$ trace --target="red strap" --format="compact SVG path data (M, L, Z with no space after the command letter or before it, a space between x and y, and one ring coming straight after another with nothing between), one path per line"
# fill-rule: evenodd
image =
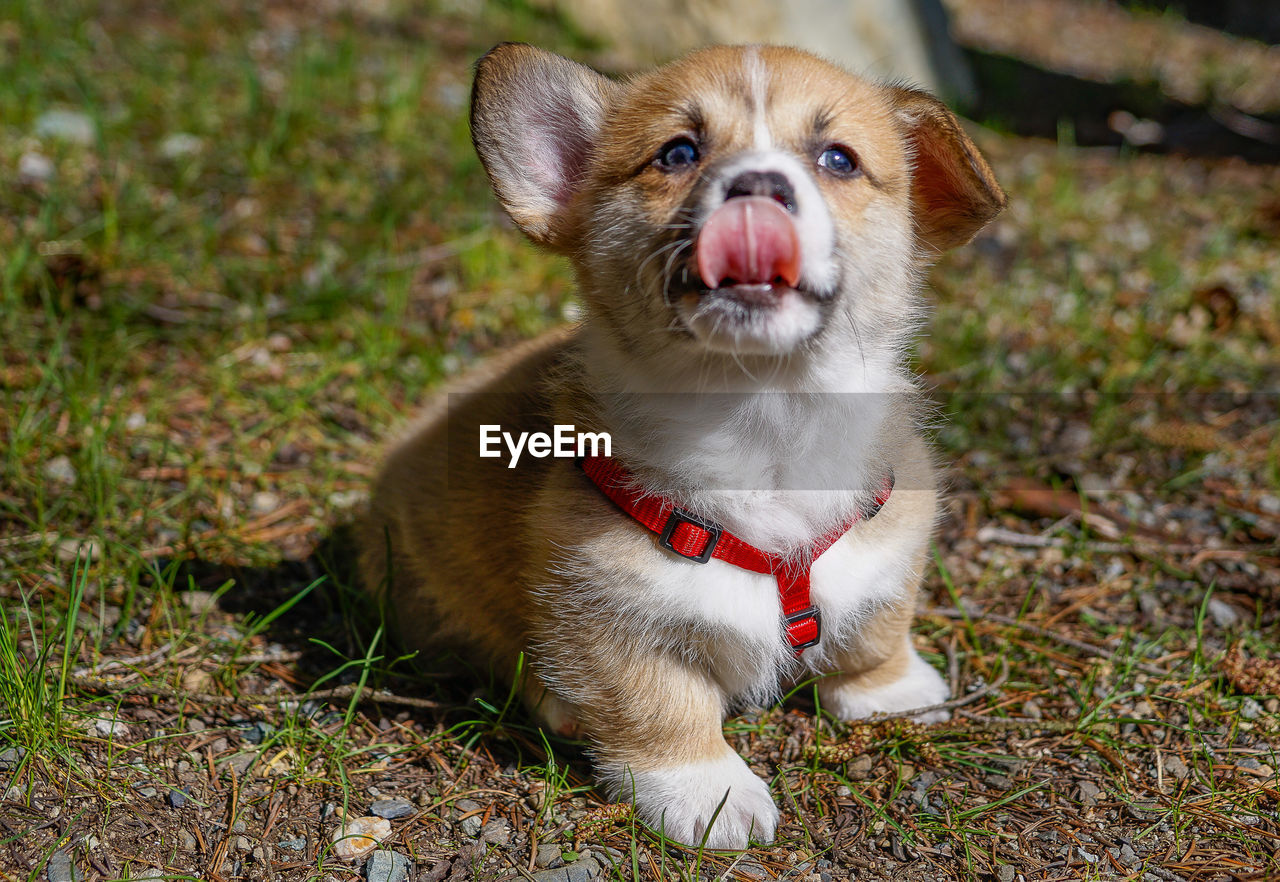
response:
M645 493L635 483L628 472L611 457L593 456L581 459L582 469L602 492L625 512L660 537L659 544L681 556L702 563L713 557L749 571L776 576L787 639L797 655L818 642L821 635L820 615L810 601L810 569L813 563L865 515L857 511L845 524L814 542L803 554L789 557L761 550L712 523L696 518L679 508L669 498ZM876 499L876 508L864 516L871 518L888 499L894 483L890 473Z

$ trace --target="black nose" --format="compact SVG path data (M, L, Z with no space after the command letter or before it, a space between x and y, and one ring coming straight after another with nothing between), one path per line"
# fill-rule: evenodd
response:
M773 171L748 171L740 174L731 181L725 196L726 200L742 196L763 196L772 198L780 203L789 211L795 211L795 194L790 182L783 174Z

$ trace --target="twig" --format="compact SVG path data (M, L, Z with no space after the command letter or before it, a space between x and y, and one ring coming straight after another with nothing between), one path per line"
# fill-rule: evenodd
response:
M46 543L51 542L58 538L60 534L56 532L34 532L36 533L21 534L0 538L0 548L9 547L15 545L42 543Z
M1113 660L1116 654L1110 649L1083 641L1003 615L982 611L966 614L954 608L935 608L924 609L922 615L932 615L959 620L987 621L1002 625L1019 629L1033 635L1049 639L1092 656ZM1134 666L1141 671L1156 676L1164 677L1170 675L1167 670L1142 662L1136 662Z
M975 725L955 726L951 729L958 734L974 734L984 732L1018 733L1027 735L1050 734L1068 734L1078 731L1078 726L1076 720L1038 720L1027 717L1014 717L998 718L984 717L962 710L957 713Z
M234 696L182 691L170 687L145 684L127 686L128 694L149 696L180 702L189 702L215 706L254 704L268 705L294 701L346 699L356 696L360 700L425 709L436 709L444 706L440 702L408 696L401 696L386 690L377 690L366 686L346 685L328 689L299 693L243 693ZM121 689L121 683L100 678L73 676L68 679L71 684L86 691L97 693L114 693Z
M112 659L105 660L94 665L82 667L71 672L73 677L81 677L98 675L115 668L133 666L156 660L170 651L173 646L172 642L167 642L155 650L145 654L128 658Z
M1082 547L1093 553L1104 554L1124 554L1139 555L1152 552L1153 541L1135 537L1132 542L1109 542L1085 541L1050 535L1028 534L993 525L987 525L979 529L976 538L980 543L1032 548L1063 548L1069 546ZM1162 552L1180 554L1192 554L1202 550L1199 546L1166 542L1159 545ZM1069 516L1062 521L1074 522L1076 518Z

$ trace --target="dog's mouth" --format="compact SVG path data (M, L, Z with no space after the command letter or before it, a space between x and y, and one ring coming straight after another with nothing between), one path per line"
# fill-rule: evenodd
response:
M798 294L810 300L824 300L822 295L802 284L802 251L793 218L778 201L765 197L751 196L730 199L712 213L698 232L691 257L676 275L671 285L672 293L680 297L694 297L705 307L717 302L754 311L780 308L788 294Z
M835 294L806 284L803 252L794 217L780 203L769 197L741 196L726 200L707 217L696 234L689 257L674 273L665 291L668 304L674 309L685 331L709 350L738 354L787 355L823 328Z

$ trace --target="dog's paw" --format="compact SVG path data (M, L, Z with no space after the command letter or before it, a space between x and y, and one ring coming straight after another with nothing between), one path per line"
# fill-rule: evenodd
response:
M911 649L910 663L905 674L893 682L869 689L858 687L854 683L836 678L820 682L819 687L823 708L844 720L862 719L878 713L891 713L926 707L946 701L950 695L949 687L941 675ZM951 716L944 710L936 710L916 715L912 718L921 723L943 722Z
M707 849L738 850L747 848L751 841L767 844L773 841L779 815L766 783L754 774L737 754L727 751L722 758L647 771L621 770L608 775L621 798L632 800L640 817L653 828L663 832L667 838L692 846L700 845L705 837Z
M559 698L548 691L543 691L537 699L537 703L531 709L542 727L562 737L569 739L578 739L583 737L583 731L577 709L574 705Z

